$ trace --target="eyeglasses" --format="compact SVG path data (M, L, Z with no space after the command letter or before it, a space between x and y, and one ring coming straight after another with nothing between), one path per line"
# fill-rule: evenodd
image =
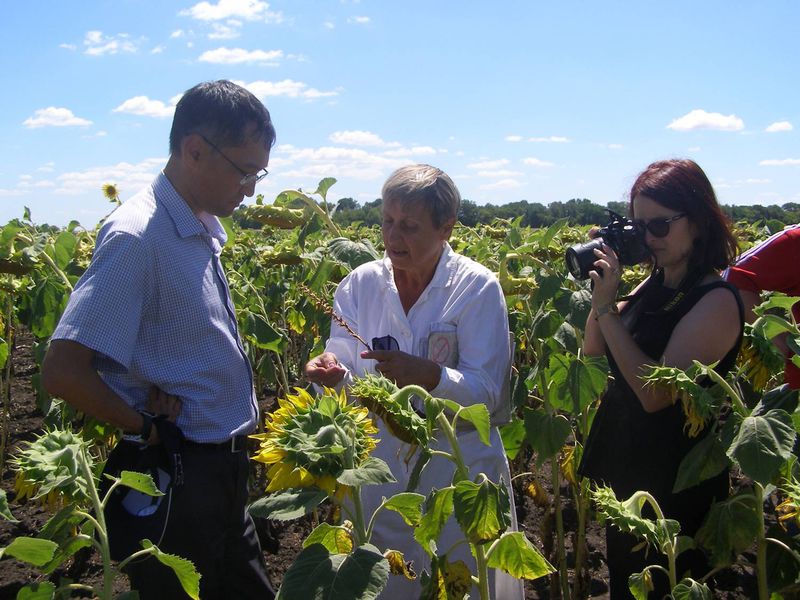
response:
M223 158L239 172L243 176L238 183L242 186L248 186L259 182L265 178L268 174L267 169L263 169L257 173L248 173L240 167L228 157L212 142L203 135L201 134L197 134L208 144Z
M633 222L635 227L644 234L645 230L649 231L654 237L661 238L665 237L669 234L670 228L670 223L686 216L686 213L679 213L668 218L658 218L652 219L646 222L642 220L634 220Z

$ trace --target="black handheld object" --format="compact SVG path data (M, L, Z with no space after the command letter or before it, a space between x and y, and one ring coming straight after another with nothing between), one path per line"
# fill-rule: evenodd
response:
M597 258L594 253L595 248L601 248L603 243L609 246L615 253L621 265L631 266L645 261L651 254L645 243L644 232L629 219L609 210L610 222L604 227L599 230L597 237L586 243L575 245L566 250L565 260L568 269L575 279L588 279L590 271L599 269L593 265Z

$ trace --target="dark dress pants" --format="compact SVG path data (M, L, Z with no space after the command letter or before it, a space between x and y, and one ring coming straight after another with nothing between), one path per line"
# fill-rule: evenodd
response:
M247 451L231 452L230 446L186 444L182 456L185 484L175 491L165 538L158 546L162 551L189 559L201 575L200 594L202 600L242 599L267 600L274 598L253 521L246 511L249 468ZM125 568L133 589L138 590L142 600L179 599L187 598L172 570L151 557Z

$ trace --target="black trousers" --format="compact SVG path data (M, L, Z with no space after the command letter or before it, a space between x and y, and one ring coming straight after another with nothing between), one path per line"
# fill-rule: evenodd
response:
M251 599L266 600L274 598L253 521L246 511L249 467L247 451L233 453L228 449L219 449L212 446L186 445L182 453L185 485L175 490L168 524L164 539L159 546L162 551L191 560L200 574L200 595L203 600ZM182 589L173 571L151 556L127 567L132 589L138 590L141 600L179 599L188 598Z

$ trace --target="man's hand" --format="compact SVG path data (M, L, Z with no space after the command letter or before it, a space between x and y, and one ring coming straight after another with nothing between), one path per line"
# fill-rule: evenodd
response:
M146 405L148 412L158 415L166 416L166 419L174 423L181 411L182 405L181 399L177 396L168 394L156 386L150 388L148 399ZM157 445L160 441L157 429L155 426L151 428L150 436L147 441L147 445Z
M305 367L305 374L307 379L311 382L327 387L334 387L342 381L347 370L339 364L336 355L330 352L326 352L308 361Z
M376 370L385 377L393 381L400 387L408 385L419 385L429 391L433 390L439 383L441 376L441 367L433 361L411 355L401 351L365 351L361 353L361 358L377 360Z

